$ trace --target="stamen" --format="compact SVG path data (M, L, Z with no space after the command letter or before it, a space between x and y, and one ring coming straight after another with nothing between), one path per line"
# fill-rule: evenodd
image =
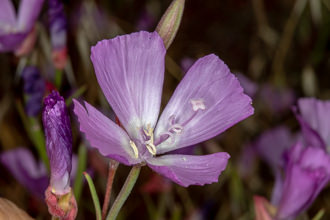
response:
M143 129L146 136L150 138L149 140L145 141L146 146L148 150L153 156L156 155L157 150L156 149L155 145L154 144L154 140L153 127L152 129L149 123L147 126L147 129Z
M149 152L154 156L156 155L156 146L155 148L154 144L150 143L146 143L146 146Z
M173 131L175 133L180 134L183 130L183 126L182 126L179 124L176 124L172 125L169 129L169 131Z
M138 150L135 143L134 142L130 140L130 145L133 150L135 158L138 158Z
M175 140L176 136L175 134L181 134L183 131L185 126L201 111L198 110L204 110L206 109L206 105L204 104L204 100L200 98L201 99L191 99L190 102L191 103L193 112L192 113L186 120L182 122L178 122L176 119L175 115L171 115L169 118L169 125L170 125L168 129L160 135L162 138L160 142L160 143L157 143L157 145L163 142L165 141L169 141L170 140L172 144ZM146 135L148 131L148 130L144 130L145 132Z

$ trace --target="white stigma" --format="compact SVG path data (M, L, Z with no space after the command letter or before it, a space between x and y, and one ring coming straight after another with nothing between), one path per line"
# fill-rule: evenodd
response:
M191 99L190 102L192 105L193 111L195 111L195 112L199 110L205 110L206 108L205 103L204 105L204 100L202 99Z
M138 150L135 143L134 142L130 140L130 145L133 150L135 158L138 158Z

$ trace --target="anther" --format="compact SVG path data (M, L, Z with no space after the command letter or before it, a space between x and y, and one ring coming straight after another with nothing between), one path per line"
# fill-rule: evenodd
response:
M138 158L138 150L135 143L134 142L130 140L130 145L133 150L135 158Z
M146 136L148 136L150 139L145 142L147 148L150 153L154 156L155 156L157 151L156 152L156 148L154 144L153 127L152 129L149 123L147 126L147 129L143 129Z

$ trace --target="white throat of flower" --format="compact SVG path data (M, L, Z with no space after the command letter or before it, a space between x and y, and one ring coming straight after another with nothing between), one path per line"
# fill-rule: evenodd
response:
M147 140L145 141L144 142L145 145L147 149L152 156L155 156L157 152L156 148L154 144L154 135L153 133L154 129L150 126L152 125L148 124L146 129L143 129L143 134ZM134 154L135 158L138 158L139 156L139 152L137 147L134 141L130 140L130 142L129 142Z
M175 123L175 117L176 116L172 115L169 120L170 126L168 129L168 131L163 133L162 135L167 135L167 138L161 142L165 141L168 139L172 139L173 142L173 135L175 134L179 134L183 132L184 128L197 114L200 110L205 110L206 108L205 104L203 99L192 99L191 98L190 103L192 106L193 113L188 119L181 123ZM150 124L147 124L147 126L145 130L143 127L143 134L147 140L144 143L147 149L152 156L154 156L157 154L157 150L155 145L154 142L154 128L152 128ZM130 145L134 153L135 158L139 158L139 152L137 147L135 143L131 140L130 141ZM159 142L157 145L160 144Z

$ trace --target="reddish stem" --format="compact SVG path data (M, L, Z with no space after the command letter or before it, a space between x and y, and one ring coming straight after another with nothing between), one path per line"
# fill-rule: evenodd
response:
M102 220L103 220L107 217L106 216L108 209L109 206L113 182L116 171L119 164L118 162L114 160L110 160L109 165L109 169L107 183L105 196L103 205L102 210Z

